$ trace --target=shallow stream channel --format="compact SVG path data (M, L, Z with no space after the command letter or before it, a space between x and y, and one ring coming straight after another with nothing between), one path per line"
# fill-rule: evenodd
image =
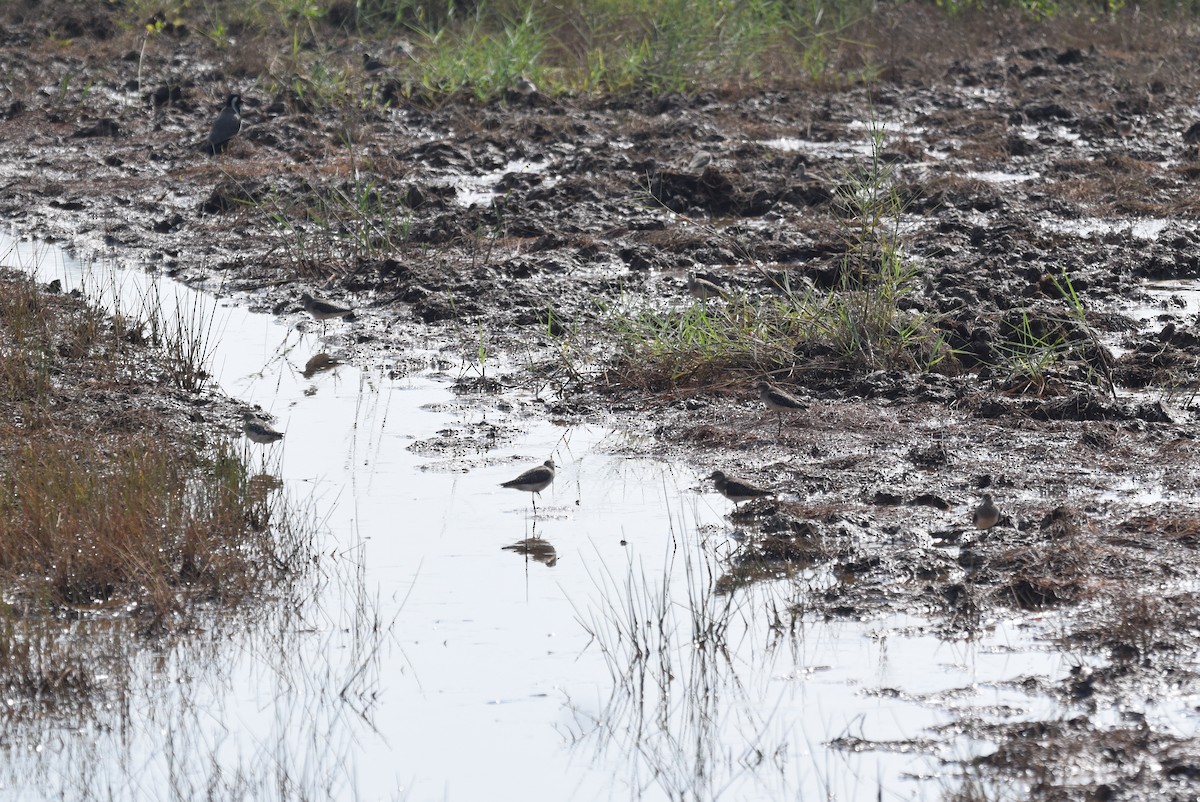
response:
M213 379L225 393L270 413L286 438L273 445L246 444L251 462L282 481L281 496L319 527L321 583L313 606L279 614L267 631L173 640L144 655L128 692L79 730L45 730L37 743L5 738L2 796L11 799L191 799L214 798L409 800L777 799L844 800L940 799L964 783L962 761L989 751L989 743L958 734L962 716L1008 721L1072 715L1054 699L1025 692L1078 668L1078 660L1050 646L1059 613L1023 614L988 622L977 640L941 641L919 618L893 615L877 620L811 618L793 611L836 580L817 569L726 591L720 580L746 534L729 523L732 503L717 494L701 469L630 455L628 435L612 427L555 423L531 392L470 396L451 391L463 363L448 351L396 354L420 370L341 365L305 371L314 355L335 349L356 323L334 320L323 327L290 310L278 315L250 311L254 300L189 288L168 278L106 261L83 262L55 246L8 239L0 245L6 263L84 291L111 311L153 297L210 323ZM536 498L499 485L551 457L559 467L555 482ZM493 447L431 448L451 432L516 429Z

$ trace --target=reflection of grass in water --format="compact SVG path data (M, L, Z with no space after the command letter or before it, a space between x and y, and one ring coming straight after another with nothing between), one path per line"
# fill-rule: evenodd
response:
M378 698L378 650L390 636L392 622L381 619L378 602L367 594L361 559L352 551L349 558L322 561L320 575L313 571L269 600L231 612L214 609L194 621L194 631L146 641L127 620L84 622L54 636L92 670L104 670L92 696L96 703L76 709L40 710L23 720L8 716L0 779L24 798L67 798L76 800L171 799L336 799L355 787L354 759ZM66 726L52 750L42 750L49 720ZM312 511L297 513L311 521Z
M751 644L764 633L769 641L783 630L761 618L773 605L748 593L721 593L716 590L724 562L707 548L691 553L687 537L678 537L662 568L650 570L631 563L620 576L604 567L592 576L602 599L577 610L577 618L603 654L613 681L612 693L598 712L572 703L579 729L570 735L578 744L591 743L601 752L615 747L631 757L627 781L637 789L656 783L670 798L707 799L720 797L722 790L746 779L781 792L777 798L794 798L793 777L784 767L790 734L774 732L773 705L759 705L743 683L742 674L760 672ZM676 585L676 559L683 559L683 593Z

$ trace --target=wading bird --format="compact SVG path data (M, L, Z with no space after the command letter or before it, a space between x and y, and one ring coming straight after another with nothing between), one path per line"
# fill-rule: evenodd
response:
M268 444L278 441L284 437L284 433L276 430L255 412L244 412L244 433L253 443Z
M718 492L736 504L756 498L774 495L771 491L760 488L744 480L727 476L724 472L717 470L707 477L712 480Z
M534 514L536 514L536 496L553 482L555 475L555 465L552 459L547 459L543 464L525 471L514 479L501 484L502 487L516 489L534 494L533 503Z
M728 300L728 297L722 288L712 282L689 273L687 277L687 290L693 297L703 301L717 297Z
M322 323L322 333L324 334L326 321L335 318L343 318L353 313L352 309L324 299L317 298L308 293L302 293L301 300L303 308L315 320Z

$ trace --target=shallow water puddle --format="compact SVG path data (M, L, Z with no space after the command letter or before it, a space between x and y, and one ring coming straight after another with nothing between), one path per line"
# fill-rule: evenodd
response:
M856 158L861 156L874 157L875 144L873 139L877 135L881 144L886 147L906 140L910 137L921 137L928 129L917 124L891 120L887 121L871 120L850 120L845 126L846 131L852 131L861 138L854 140L841 139L833 141L821 141L795 136L786 136L749 141L783 153L801 152L830 157Z
M478 175L458 175L446 182L456 190L455 202L465 207L469 207L477 204L485 206L489 205L495 195L501 192L500 184L507 176L522 174L535 175L543 186L552 186L558 179L544 175L550 163L546 161L537 161L520 159L508 162L505 166L493 171Z
M1159 279L1143 283L1140 287L1142 295L1135 303L1124 305L1121 312L1139 323L1143 331L1159 330L1169 324L1186 327L1193 325L1200 315L1200 281L1193 279ZM1104 343L1115 357L1119 358L1129 352L1122 346L1120 337L1105 337ZM1146 391L1118 388L1118 395L1143 396ZM1192 393L1188 391L1182 396L1190 402Z
M766 147L784 152L802 152L820 154L827 156L841 156L848 157L872 155L873 149L872 142L868 139L858 142L826 142L803 139L796 137L778 137L757 142Z
M1185 221L1155 218L1130 220L1097 218L1085 218L1070 220L1043 218L1037 222L1044 230L1089 238L1096 236L1127 232L1136 239L1149 240L1157 238L1164 230L1173 225L1191 229L1195 225Z
M938 760L986 752L986 745L958 737L925 755L909 748L968 709L1014 719L1055 709L1052 701L1023 694L1014 680L1030 676L1060 679L1075 660L1042 648L1035 637L1054 623L1032 618L990 622L976 642L946 642L924 632L928 622L900 615L881 621L786 621L791 607L822 587L815 577L768 583L722 596L712 590L735 546L725 515L732 507L689 467L623 455L623 434L587 425L558 426L521 411L538 402L518 392L504 410L490 397L455 398L450 376L435 369L399 378L345 364L305 378L302 366L323 348L315 327L298 330L299 312L275 318L138 271L87 268L54 247L0 242L6 263L35 268L40 280L86 287L133 307L157 297L212 321L214 373L225 391L274 413L286 439L252 453L329 531L322 547L328 579L315 612L288 614L269 632L181 642L147 658L120 714L83 732L53 732L36 748L10 748L4 782L23 798L86 798L94 787L107 799L133 799L181 788L184 799L235 779L256 798L481 799L511 788L532 799L685 798L936 799L956 783ZM531 496L498 485L552 455L560 471L531 514ZM438 450L485 421L519 433L487 450ZM504 549L536 536L555 551L553 561ZM355 324L330 325L334 340Z
M1144 324L1154 320L1174 319L1191 324L1200 313L1200 281L1193 279L1182 279L1172 280L1160 279L1143 284L1141 288L1152 301L1148 304L1133 305L1125 313Z
M969 171L962 174L965 178L997 184L1022 183L1040 178L1040 174L1036 172L1028 173L1020 173L1000 171Z

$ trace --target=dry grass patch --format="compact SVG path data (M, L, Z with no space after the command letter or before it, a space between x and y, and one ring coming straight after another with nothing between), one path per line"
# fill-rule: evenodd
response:
M66 621L125 621L144 637L194 627L200 615L235 609L292 581L306 565L305 539L278 522L275 497L255 492L243 456L222 440L210 447L190 422L192 392L179 386L172 369L173 351L147 347L139 333L153 329L153 321L108 318L78 298L47 293L22 274L0 273L0 533L0 686L23 704L51 704L88 695L96 686L90 672L112 670L77 656L102 652L108 625L95 628L96 643L77 642Z

